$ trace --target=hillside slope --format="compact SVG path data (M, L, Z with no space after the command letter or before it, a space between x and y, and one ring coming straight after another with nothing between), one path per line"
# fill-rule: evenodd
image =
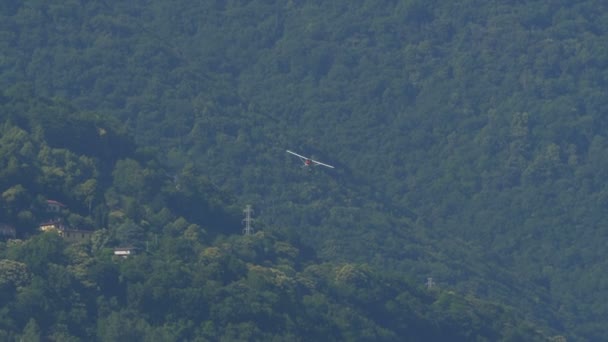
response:
M76 111L65 103L28 95L15 98L5 94L0 109L4 116L0 126L0 289L0 338L4 341L89 341L149 340L160 341L232 341L236 340L325 341L363 340L376 341L425 340L547 340L550 332L507 306L435 287L425 288L402 275L357 262L328 262L317 259L313 250L297 239L270 229L243 236L238 221L234 220L230 198L210 187L202 175L190 166L171 178L159 164L154 153L128 150L130 138L114 122ZM66 121L58 123L66 137L57 140L56 128L40 111ZM125 149L115 150L107 147L119 140Z
M177 175L190 161L207 176L210 186L235 194L237 204L254 204L261 225L298 236L315 250L321 260L367 262L381 268L407 274L421 283L430 275L443 286L512 305L532 319L567 333L570 337L591 340L607 335L605 320L608 311L605 266L606 128L605 109L606 65L606 4L599 1L558 2L532 1L510 5L469 0L456 3L445 1L373 1L333 3L252 1L201 4L148 2L82 4L45 2L26 6L14 1L3 5L0 29L3 35L0 85L19 93L22 83L36 95L65 98L81 109L116 118L133 132L137 145L159 150L168 173ZM287 147L338 165L336 171L304 173L284 151Z

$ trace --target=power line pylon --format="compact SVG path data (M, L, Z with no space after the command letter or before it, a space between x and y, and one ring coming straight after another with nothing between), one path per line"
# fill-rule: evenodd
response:
M432 277L428 277L427 280L426 285L427 289L431 289L434 288L435 284L435 282L434 282Z
M254 212L254 211L251 207L251 205L246 205L246 208L244 209L245 219L243 219L243 224L244 222L245 226L243 230L244 235L249 235L253 234L254 228L253 230L252 224L254 220L251 216Z

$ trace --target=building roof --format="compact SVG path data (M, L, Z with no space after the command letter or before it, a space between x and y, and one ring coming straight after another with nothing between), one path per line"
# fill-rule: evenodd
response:
M46 200L46 203L49 205L54 205L62 207L67 207L66 205L58 201L54 200Z
M131 251L137 249L136 247L116 247L115 246L114 251Z

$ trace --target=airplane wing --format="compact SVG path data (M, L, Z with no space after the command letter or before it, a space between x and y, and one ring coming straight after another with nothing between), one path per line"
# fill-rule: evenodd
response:
M300 158L307 159L308 159L308 158L298 154L289 150L286 150L286 152L296 156Z
M289 150L286 150L286 152L296 156L304 160L308 160L314 164L317 165L326 166L324 167L334 168L334 166L329 165L306 157L296 153Z
M313 160L311 160L314 164L323 166L331 168L333 168L335 167L324 163Z

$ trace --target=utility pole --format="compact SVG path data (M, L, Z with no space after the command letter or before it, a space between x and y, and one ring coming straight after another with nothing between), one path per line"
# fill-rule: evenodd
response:
M244 235L252 235L254 230L252 226L253 218L251 218L251 214L252 215L254 211L251 207L251 205L246 205L246 208L244 209L245 219L243 219L243 224L244 222L245 226L243 230Z

